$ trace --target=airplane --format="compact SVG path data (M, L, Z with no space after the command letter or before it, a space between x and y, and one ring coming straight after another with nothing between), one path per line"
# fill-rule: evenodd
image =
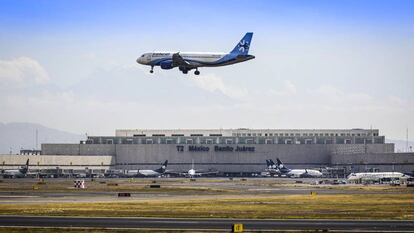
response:
M216 171L209 171L195 170L194 167L194 160L192 160L192 168L185 172L172 172L170 171L167 173L171 174L183 176L191 178L198 176L200 177L203 176L212 175L216 175L220 172Z
M322 173L320 171L312 169L290 169L285 166L278 157L277 159L277 164L276 168L280 173L280 175L284 175L284 176L297 178L314 177L321 177L322 175ZM273 159L272 161L270 158L270 164L274 165Z
M277 176L281 175L281 173L277 168L276 166L272 160L266 160L267 168L265 170L268 174L268 175L272 176L279 175Z
M139 64L151 66L150 73L153 73L154 66L159 66L163 69L169 70L176 67L186 75L190 70L195 69L194 75L200 75L199 67L214 67L230 65L250 60L256 57L248 54L253 34L252 32L245 33L245 35L230 53L209 53L177 52L160 52L144 53L136 60Z
M29 160L28 158L26 164L19 169L2 170L0 176L3 176L3 178L21 178L25 177L28 171L29 165Z
M126 176L131 177L137 176L154 177L158 177L162 176L165 172L168 164L168 160L166 160L162 165L161 167L155 170L129 170L126 175Z
M354 181L362 179L367 180L377 180L385 178L388 178L393 179L407 177L407 178L411 177L411 176L398 172L367 172L363 173L352 173L349 175L348 175L347 179L351 181Z

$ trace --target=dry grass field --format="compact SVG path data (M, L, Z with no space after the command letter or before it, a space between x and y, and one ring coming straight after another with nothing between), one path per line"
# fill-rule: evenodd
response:
M154 181L150 179L135 179L88 181L86 190L73 189L71 180L47 180L42 184L38 184L36 180L27 179L25 180L10 180L0 183L0 215L68 216L113 217L174 217L231 218L272 219L381 219L414 220L414 189L405 187L349 185L312 185L308 183L296 183L287 179L280 180L266 179L231 180L225 179L199 179L195 182L185 179L162 179ZM89 199L62 202L66 199L66 194L86 195ZM119 198L115 197L116 192L131 192L133 197L129 198ZM95 191L113 196L108 199L101 199L95 198ZM62 195L50 202L50 193L56 193ZM148 188L153 182L160 184L161 188ZM30 197L39 195L40 199L24 197L28 192ZM317 195L311 195L308 190L317 190ZM11 201L13 195L17 196Z
M234 197L220 196L209 198L182 200L169 200L165 197L161 200L151 200L95 203L63 203L1 204L0 214L7 215L39 215L62 216L103 216L126 217L185 217L220 218L247 218L286 219L387 219L414 220L414 194L376 194L364 195L358 194L356 195L260 195Z

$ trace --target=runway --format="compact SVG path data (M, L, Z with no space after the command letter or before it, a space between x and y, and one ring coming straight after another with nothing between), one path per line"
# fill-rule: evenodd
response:
M38 227L70 227L109 228L132 229L164 229L187 230L230 230L233 223L243 223L245 231L252 230L331 230L386 231L414 231L414 221L383 221L361 220L262 220L240 219L199 219L157 218L101 218L79 217L45 217L23 216L0 216L0 226Z

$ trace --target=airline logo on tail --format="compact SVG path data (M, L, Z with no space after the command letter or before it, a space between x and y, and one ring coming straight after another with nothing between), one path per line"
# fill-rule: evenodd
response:
M156 170L155 171L159 173L164 173L166 169L168 164L168 160L166 160L161 167L162 168L160 168Z
M233 54L243 55L247 55L249 50L251 41L253 36L253 33L249 32L245 34L245 35L239 42L236 46L230 53Z
M238 47L239 45L239 51L244 52L244 51L249 49L249 43L244 40L242 40L241 42L240 40Z

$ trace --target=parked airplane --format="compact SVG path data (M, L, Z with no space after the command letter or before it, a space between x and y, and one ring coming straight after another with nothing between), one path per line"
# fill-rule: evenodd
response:
M363 173L352 173L346 178L351 181L355 181L360 179L369 180L377 180L385 178L395 179L397 178L401 178L405 177L407 178L411 177L407 175L399 172L367 172Z
M277 167L272 160L266 160L267 167L265 171L267 172L267 175L273 176L277 175L280 176L281 174L281 173Z
M159 66L163 69L171 69L177 67L186 75L190 70L195 69L194 75L200 75L199 67L213 67L224 66L242 62L253 59L256 57L248 54L253 34L250 32L245 34L245 35L230 53L204 53L182 52L159 52L145 53L137 59L137 63L144 65L152 66L151 67L150 73L153 73L154 66Z
M289 177L301 178L306 177L321 177L322 175L322 173L320 171L312 169L290 169L285 166L278 157L277 159L277 164L276 168L280 173L280 175L283 175ZM272 165L274 165L273 159L272 161L271 159L269 160Z
M126 175L126 176L130 177L137 176L156 177L162 176L165 172L168 164L168 160L166 160L162 165L161 167L155 170L129 170Z
M1 172L1 176L3 176L3 178L21 178L25 177L28 171L29 165L29 160L28 158L26 164L19 169L2 170Z
M172 172L170 171L167 173L171 174L188 177L191 178L198 176L205 176L212 175L216 175L220 172L216 171L212 171L196 170L194 168L194 159L192 162L192 168L185 172Z

